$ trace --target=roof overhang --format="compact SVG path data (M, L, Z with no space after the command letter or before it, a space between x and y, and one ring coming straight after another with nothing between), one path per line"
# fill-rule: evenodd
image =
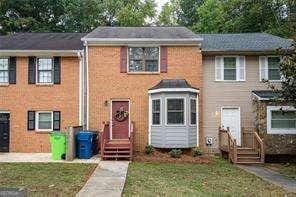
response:
M142 38L131 38L127 39L111 38L85 38L85 37L81 39L81 40L88 43L88 45L104 45L113 46L134 44L139 45L143 45L147 44L151 45L155 44L156 45L161 45L176 46L180 45L185 46L183 45L190 46L201 46L201 44L202 38L188 39L162 39Z
M259 101L267 101L277 99L277 100L279 99L278 96L279 94L275 92L274 92L271 90L261 90L261 91L259 90L255 91L257 90L253 90L252 93L252 95L256 97Z
M250 50L242 51L244 50L240 51L235 51L233 50L229 51L223 50L225 51L217 50L203 50L202 48L202 54L207 55L237 55L239 54L244 55L248 54L246 55L265 55L269 54L271 55L279 53L275 50L267 50L257 51L253 50L255 51Z
M167 92L188 92L195 93L199 93L199 90L192 88L160 88L158 89L148 90L148 94L160 93Z
M55 56L72 57L77 57L77 54L83 51L84 50L0 50L0 56Z

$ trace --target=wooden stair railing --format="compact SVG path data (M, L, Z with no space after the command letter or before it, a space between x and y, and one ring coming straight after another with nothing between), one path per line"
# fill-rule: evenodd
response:
M100 146L101 158L104 159L104 154L105 146L107 142L110 138L109 133L110 135L109 130L109 122L103 122L103 126L101 131L100 132Z
M254 130L247 130L243 128L242 129L242 147L238 147L236 141L236 140L231 134L228 127L227 129L226 129L219 127L219 148L220 150L228 153L228 159L233 163L264 163L265 159L265 152L263 140L259 137L258 133Z
M130 160L132 160L133 153L133 149L134 137L134 122L131 122L130 137L129 136L130 144Z

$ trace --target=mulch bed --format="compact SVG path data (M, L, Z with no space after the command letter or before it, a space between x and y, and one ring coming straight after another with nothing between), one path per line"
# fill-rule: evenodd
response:
M143 153L138 153L133 156L133 161L140 162L150 162L169 163L189 163L204 164L208 164L212 163L210 157L206 156L201 156L193 157L189 152L185 153L182 154L180 158L173 158L169 155L168 151L161 151L155 150L152 155L147 155Z

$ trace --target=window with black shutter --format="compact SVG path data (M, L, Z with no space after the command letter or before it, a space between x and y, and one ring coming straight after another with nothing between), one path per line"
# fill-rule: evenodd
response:
M54 111L53 114L53 130L60 130L60 127L61 115L60 111Z

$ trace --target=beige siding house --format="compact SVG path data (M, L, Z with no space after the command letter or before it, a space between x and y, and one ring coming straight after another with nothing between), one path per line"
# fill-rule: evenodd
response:
M276 53L276 49L280 47L287 47L291 45L291 40L281 38L265 33L250 33L248 34L204 34L200 35L204 40L202 45L204 80L204 89L202 98L203 102L203 128L206 146L206 150L210 152L219 152L218 126L229 128L232 135L236 140L237 146L242 146L243 134L243 130L256 130L265 141L267 148L267 154L277 153L271 150L268 146L277 146L277 149L281 149L285 146L289 146L289 150L280 152L282 154L295 154L291 147L296 147L296 120L295 109L291 108L291 112L290 116L294 120L288 120L290 117L275 117L278 111L268 111L268 109L276 109L271 106L279 104L272 103L268 103L268 107L263 110L265 115L274 113L274 118L266 118L262 120L259 115L254 100L268 100L271 98L262 98L255 93L271 94L267 84L261 81L268 80L277 85L280 85L280 75L279 68L280 58ZM276 129L276 132L271 132L269 128L274 127L281 127ZM279 145L278 141L285 141ZM272 135L273 142L270 141Z

